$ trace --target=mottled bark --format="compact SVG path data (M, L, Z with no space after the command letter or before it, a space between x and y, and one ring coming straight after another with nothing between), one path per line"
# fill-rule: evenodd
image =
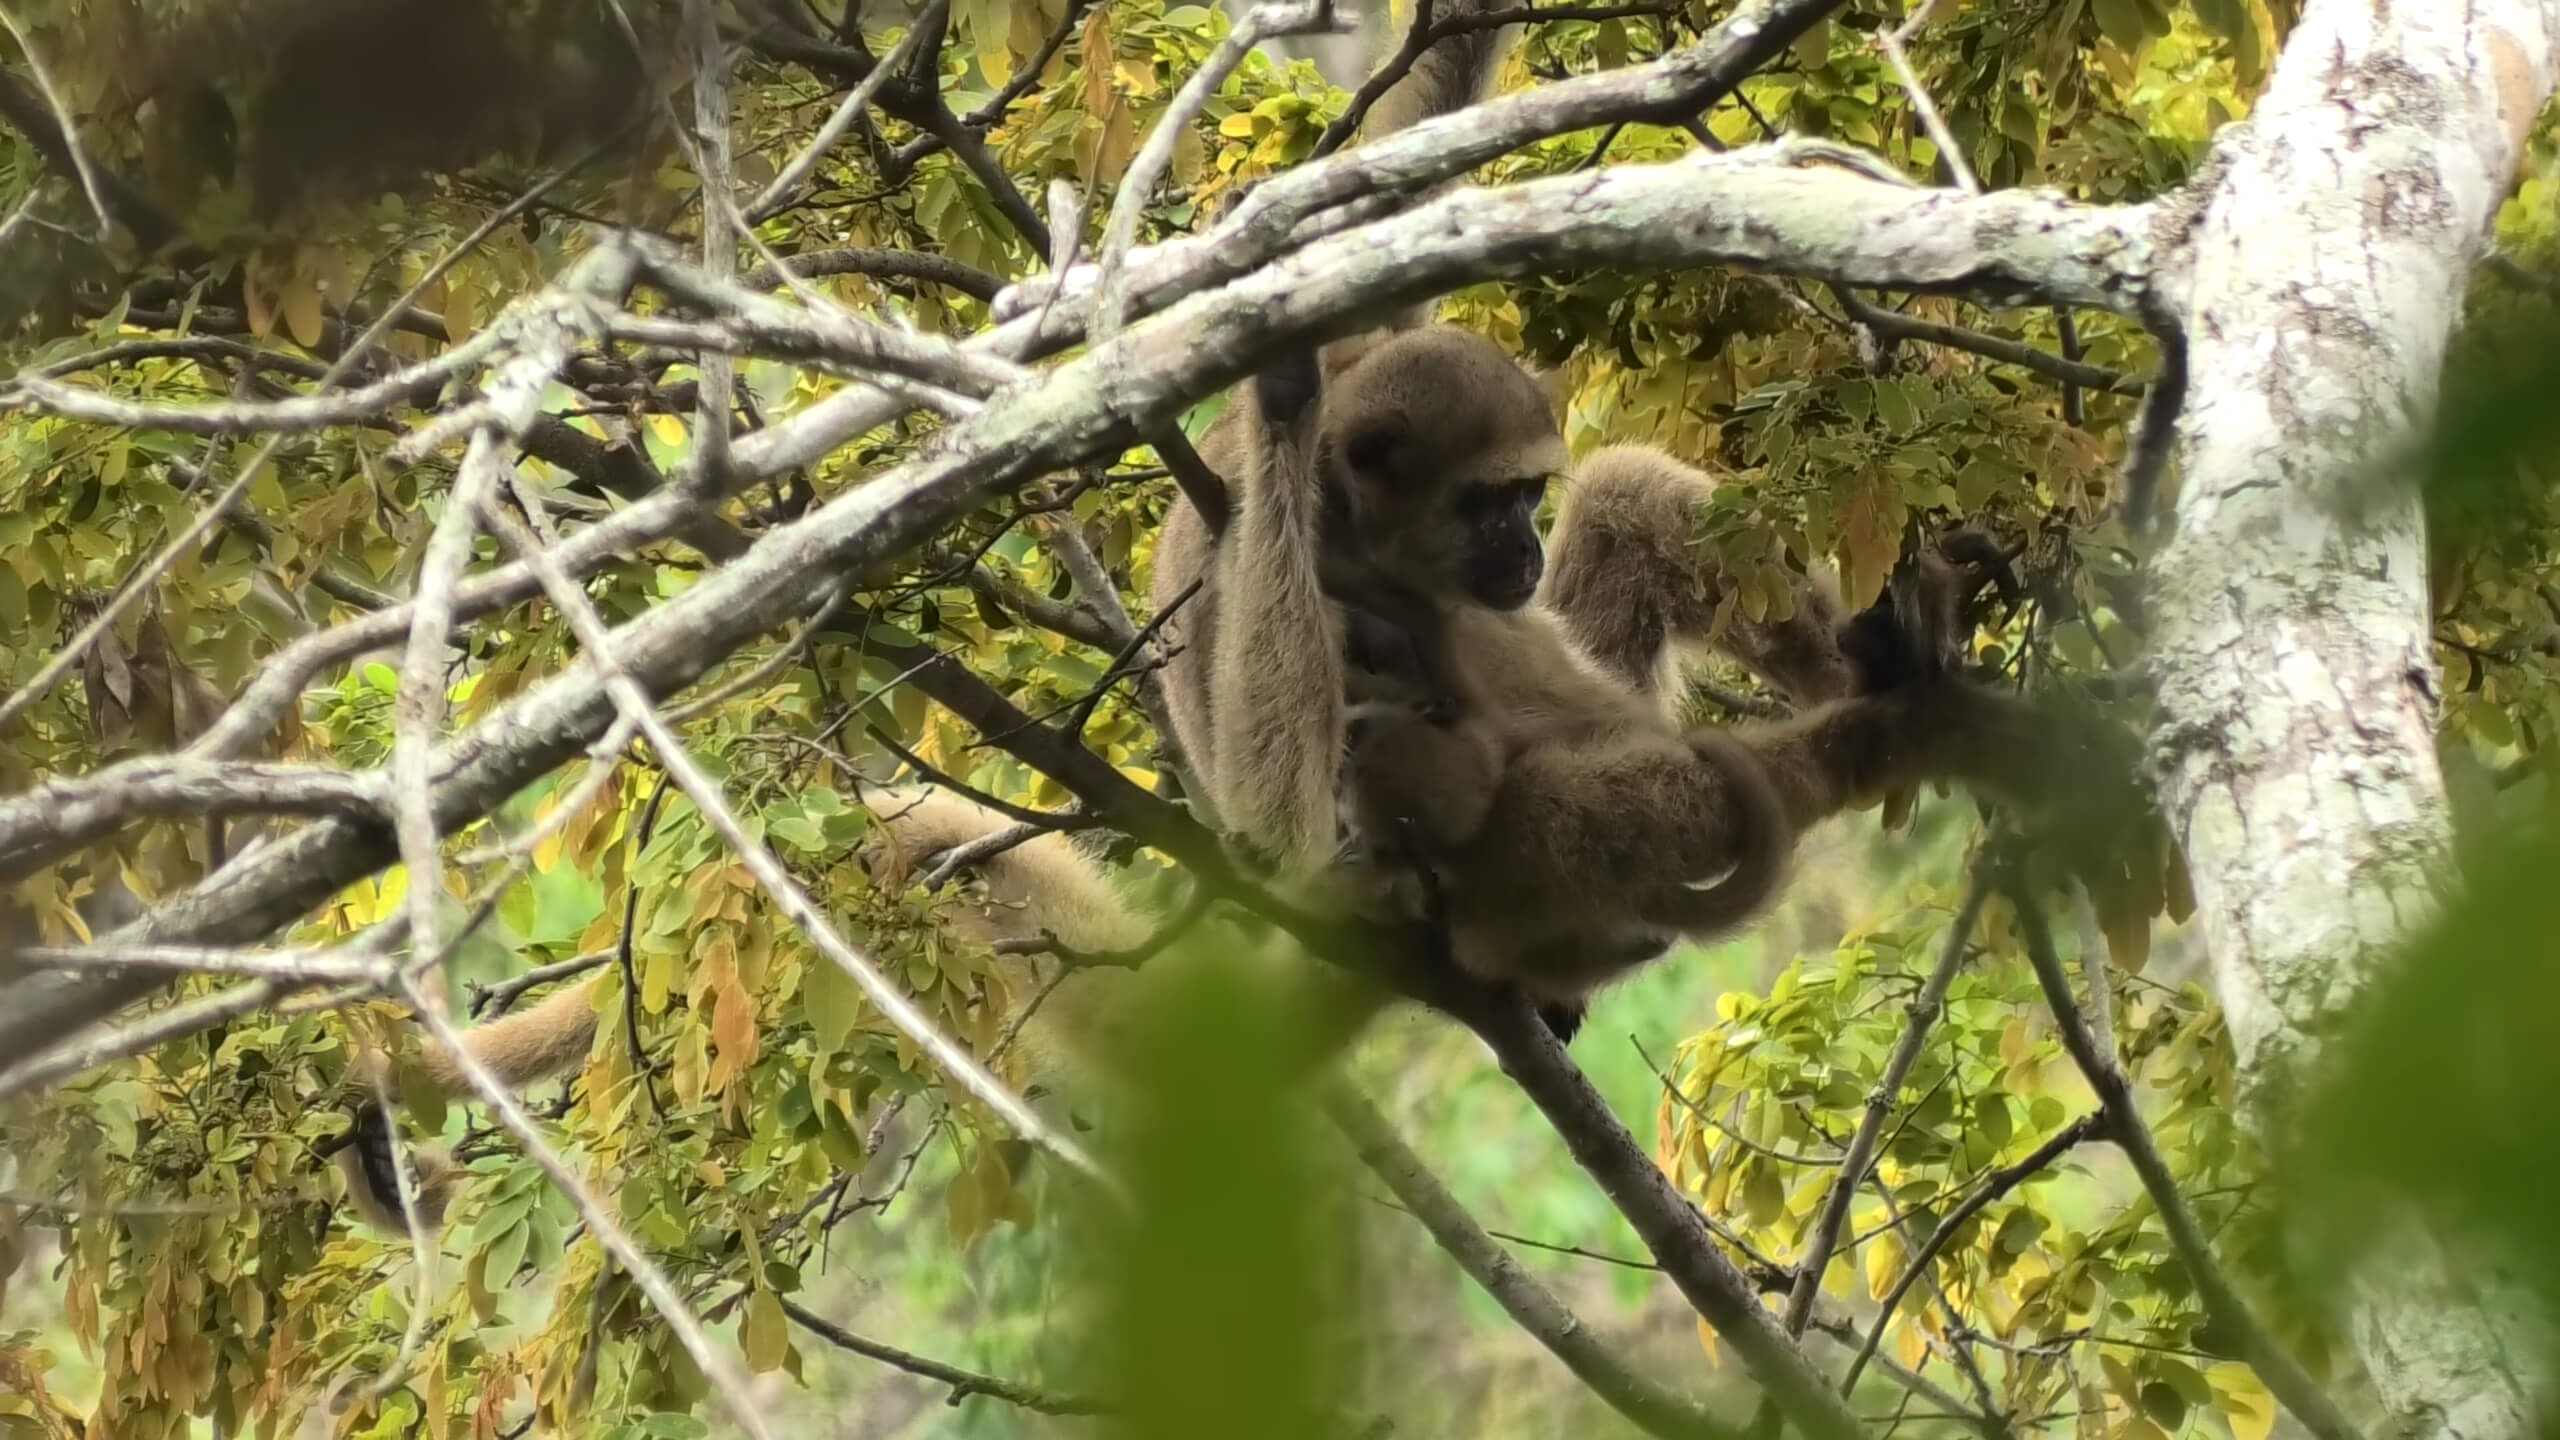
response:
M2429 640L2422 503L2404 457L2433 406L2446 344L2528 129L2551 90L2555 8L2549 5L2379 6L2315 0L2291 37L2271 87L2247 123L2225 131L2188 219L2182 294L2163 293L2190 342L2191 402L2182 420L2176 532L2155 565L2163 801L2182 841L2255 1124L2280 1134L2308 1066L2385 953L2431 915L2449 827L2433 742L2440 693ZM2411 1221L2409 1233L2377 1238L2348 1323L2382 1398L2415 1436L2518 1436L2532 1428L2526 1363L2543 1359L2527 1328L2495 1317L2485 1286Z

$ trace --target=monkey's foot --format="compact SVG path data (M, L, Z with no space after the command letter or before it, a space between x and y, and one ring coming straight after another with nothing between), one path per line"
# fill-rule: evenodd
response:
M1583 1005L1552 1002L1538 1006L1537 1016L1560 1043L1569 1047L1585 1020L1588 1011Z

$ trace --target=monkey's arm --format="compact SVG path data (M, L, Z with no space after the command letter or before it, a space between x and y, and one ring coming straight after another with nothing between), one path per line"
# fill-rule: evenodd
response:
M1888 790L1939 779L1959 781L1999 798L2031 802L2041 799L2059 772L2060 750L2051 724L2024 700L1944 674L1888 692L1834 702L1788 720L1738 729L1733 736L1761 759L1796 825L1808 826L1841 811L1877 799Z
M512 1012L495 1021L458 1032L474 1057L508 1087L517 1088L562 1072L584 1059L591 1048L598 1024L592 999L602 972L576 984L563 987L527 1009ZM456 1059L439 1044L430 1039L422 1048L422 1063L429 1078L439 1087L461 1098L475 1093Z
M459 1038L475 1059L511 1090L561 1072L582 1061L591 1048L597 1027L592 998L602 973L557 990L534 1005L486 1024L459 1031ZM368 1222L395 1233L406 1228L394 1172L394 1138L391 1119L373 1099L357 1105L350 1143L333 1157L340 1168L352 1203ZM440 1223L448 1193L460 1174L437 1146L418 1146L412 1152L421 1219L431 1229ZM431 1038L421 1047L421 1065L432 1083L459 1099L476 1095L455 1056ZM367 1061L379 1076L383 1058L375 1053Z
M1248 397L1246 476L1230 530L1214 557L1220 595L1209 699L1216 773L1210 777L1216 809L1226 826L1273 858L1284 878L1309 874L1329 860L1337 843L1336 783L1343 742L1342 634L1339 619L1323 595L1319 573L1322 489L1313 454L1320 384L1312 352L1284 356L1256 380Z
M1618 445L1595 451L1572 474L1558 513L1542 601L1557 615L1579 648L1647 696L1658 695L1669 676L1667 661L1673 643L1712 644L1800 706L1849 695L1858 688L1856 670L1837 642L1844 611L1827 575L1798 577L1787 617L1757 622L1728 611L1721 631L1715 623L1733 584L1712 550L1697 542L1716 486L1713 477L1648 445Z

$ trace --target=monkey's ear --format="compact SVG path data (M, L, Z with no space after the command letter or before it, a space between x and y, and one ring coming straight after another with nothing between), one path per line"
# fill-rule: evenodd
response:
M1525 366L1525 371L1546 397L1550 411L1561 420L1573 396L1573 388L1566 369L1562 367Z

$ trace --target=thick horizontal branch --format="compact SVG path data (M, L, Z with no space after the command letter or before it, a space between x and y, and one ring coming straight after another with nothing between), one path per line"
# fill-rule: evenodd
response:
M169 405L123 400L102 390L66 384L32 371L0 382L0 409L29 408L97 424L209 436L306 432L356 424L381 416L479 364L509 338L507 326L494 325L454 349L379 381L353 389L294 396L283 400L197 405Z
M135 820L150 817L247 814L371 814L379 811L381 790L371 777L309 766L212 761L159 755L128 762L103 775L80 780L49 780L0 804L0 884L22 879L54 857L98 839Z
M941 285L982 301L992 301L1007 283L999 276L942 255L888 249L856 247L808 251L782 257L781 266L801 280L847 275L876 279L908 279ZM739 283L754 289L771 289L786 283L774 265L763 265L745 272Z

